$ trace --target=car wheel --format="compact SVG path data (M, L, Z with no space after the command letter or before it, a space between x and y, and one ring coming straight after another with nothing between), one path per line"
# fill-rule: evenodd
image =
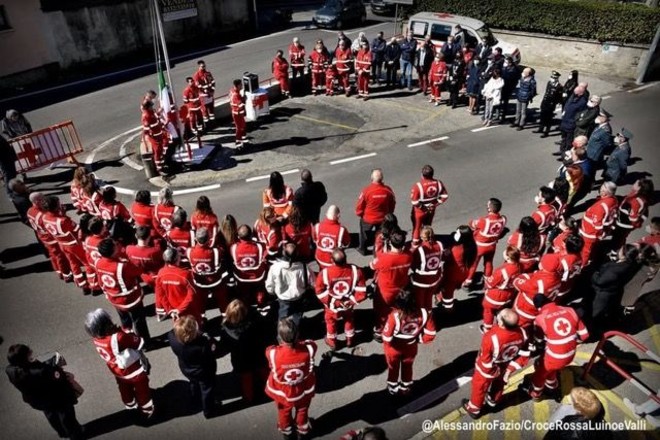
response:
M336 23L336 29L341 29L343 28L343 24L342 20L338 20Z

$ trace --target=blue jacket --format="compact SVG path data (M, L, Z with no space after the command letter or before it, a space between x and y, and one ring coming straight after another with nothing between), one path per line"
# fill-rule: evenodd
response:
M587 146L586 145L587 156L591 161L597 164L603 160L604 155L609 152L613 144L611 128L608 122L607 124L596 127L589 139Z
M480 66L478 66L472 62L469 66L468 72L468 76L466 86L466 93L473 95L479 95L481 90L480 85Z
M620 184L627 171L628 162L631 155L630 145L626 143L624 144L620 144L609 157L606 163L606 169L603 176L606 181L611 181L617 184Z
M519 82L519 86L517 96L518 101L523 102L529 103L536 95L536 82L533 76L527 78L529 79L521 78Z
M576 118L579 113L586 108L587 102L587 97L583 94L582 96L572 95L568 100L565 105L564 110L564 114L562 118L560 126L560 130L574 132L576 125Z
M382 62L384 60L384 56L386 47L386 40L377 37L373 39L371 45L372 61L378 62Z
M415 53L417 49L417 42L414 38L410 41L405 39L400 43L401 51L401 60L404 61L413 62L415 57Z

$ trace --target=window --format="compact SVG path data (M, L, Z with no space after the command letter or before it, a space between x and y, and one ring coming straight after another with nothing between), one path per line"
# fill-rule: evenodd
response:
M435 41L439 41L446 42L449 35L451 35L452 27L447 25L433 24L431 27L431 39Z
M465 41L468 47L472 48L476 48L480 40L478 39L474 33L470 30L466 30L466 36Z
M0 5L0 31L8 30L12 29L12 28L9 23L4 5Z
M410 28L412 31L414 37L418 38L422 38L426 36L428 25L426 22L421 22L413 21L410 26Z

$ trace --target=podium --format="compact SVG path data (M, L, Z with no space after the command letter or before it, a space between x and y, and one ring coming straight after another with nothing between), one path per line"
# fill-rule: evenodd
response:
M268 91L262 88L258 88L251 92L245 90L246 102L246 120L251 122L256 121L259 117L269 115L269 104Z

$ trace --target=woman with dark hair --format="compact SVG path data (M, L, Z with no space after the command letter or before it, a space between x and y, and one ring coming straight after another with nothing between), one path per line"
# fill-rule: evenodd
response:
M131 214L136 226L142 226L151 228L153 232L157 235L156 231L153 227L153 223L154 207L151 201L151 196L149 191L145 190L138 190L135 195L134 201L130 208Z
M443 308L449 311L453 311L455 290L461 288L467 279L470 267L475 263L477 252L477 246L471 228L466 225L460 225L452 236L452 241L450 245L450 249L445 252L445 259L444 274L440 286L440 290Z
M255 394L263 395L263 391L268 373L268 365L264 354L265 348L275 342L274 332L252 308L248 308L240 299L234 299L226 308L221 330L221 344L223 352L229 352L234 374L239 376L243 400L248 404L255 400Z
M552 241L551 245L549 247L549 252L556 253L566 252L566 239L572 235L578 235L579 227L579 222L571 216L563 215L557 226L558 234Z
M110 222L117 219L120 219L126 222L131 222L132 218L130 213L124 204L116 199L117 194L115 188L111 186L107 186L102 191L102 200L99 206L100 218L107 222Z
M314 255L313 227L310 221L305 218L301 210L297 207L293 206L288 218L288 222L283 229L282 239L286 242L290 242L295 244L298 257L300 261L306 264L314 260Z
M191 315L184 315L174 322L174 327L168 334L169 344L177 358L181 372L190 382L190 390L194 400L201 401L204 417L209 418L213 417L221 403L215 399L215 376L217 368L216 359L217 347L215 341L206 334L200 332L199 325Z
M567 206L569 198L570 189L570 185L568 181L563 177L556 177L550 186L555 192L555 201L551 204L555 209L557 213L557 217L561 217L565 213Z
M410 393L410 388L413 383L413 365L418 349L418 342L429 343L434 339L436 333L433 318L426 309L422 308L416 303L414 295L408 290L402 290L396 298L393 308L388 317L382 334L384 351L388 368L387 383L387 390L392 395L406 395ZM401 379L399 382L399 373L401 373Z
M87 178L85 179L81 188L80 202L81 206L81 210L95 216L100 216L100 205L102 200L102 196L97 182L93 174L88 174Z
M144 340L135 334L126 332L114 324L108 312L102 309L97 309L87 314L85 321L85 328L88 334L92 337L95 348L97 352L113 374L118 385L122 401L127 409L139 409L146 418L150 418L154 412L154 406L149 385L149 375L150 366L148 361L142 352Z
M228 249L235 243L238 241L238 228L236 219L232 215L228 214L223 217L219 227L221 233L218 237L218 239L224 239L225 248Z
M493 274L485 279L485 289L484 298L482 303L483 311L483 322L480 326L481 333L484 334L490 330L495 323L495 316L503 309L510 306L515 294L513 283L520 273L520 251L514 246L508 245L503 253L504 263L494 270Z
M390 213L385 215L379 231L376 235L374 243L374 256L376 257L386 251L392 233L400 230L397 217L392 213Z
M480 65L481 60L477 57L475 57L468 61L466 68L467 73L466 86L466 91L468 98L468 106L467 110L470 114L475 115L478 113L478 100L481 92L480 75L483 69Z
M273 207L278 218L281 221L287 218L290 212L292 206L294 195L293 190L289 186L285 184L282 175L276 171L270 174L269 186L263 192L262 200L264 207Z
M168 242L171 247L177 249L182 259L182 261L187 262L187 250L193 246L193 235L191 232L191 227L187 217L187 211L180 209L175 211L172 218L172 225L166 236Z
M545 245L545 236L539 233L538 226L532 217L526 216L521 219L518 229L508 239L507 244L517 247L520 251L520 255L521 273L531 273L536 269Z
M255 239L266 246L269 258L274 259L279 253L282 240L282 229L274 208L271 206L267 206L262 209L259 217L255 222L253 230Z
M190 219L193 237L197 229L206 228L208 232L210 240L209 245L212 247L216 247L216 243L219 225L217 216L214 212L209 199L207 196L200 196L197 200L195 209Z

